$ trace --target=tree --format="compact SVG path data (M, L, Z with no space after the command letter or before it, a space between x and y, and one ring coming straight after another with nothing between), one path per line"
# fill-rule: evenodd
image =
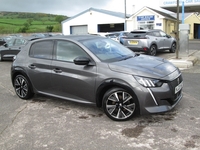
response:
M54 27L50 25L51 26L47 26L46 29L47 32L52 32Z
M59 15L55 17L55 21L60 23L66 18L63 16Z
M33 19L29 18L27 21L28 24L31 25L33 21Z
M60 24L57 24L56 26L55 24L52 31L55 32L61 32L62 29Z
M23 33L27 33L26 32L29 28L30 24L27 22L25 22L23 27L19 29L19 32Z

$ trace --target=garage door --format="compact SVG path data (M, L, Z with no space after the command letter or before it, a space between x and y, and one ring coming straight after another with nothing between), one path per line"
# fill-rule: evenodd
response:
M80 26L71 26L70 29L70 34L76 35L79 34L77 35L82 34L87 34L88 32L88 26L87 25L84 25Z

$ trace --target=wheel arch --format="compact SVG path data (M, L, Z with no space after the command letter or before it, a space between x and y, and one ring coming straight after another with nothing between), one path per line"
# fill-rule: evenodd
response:
M96 94L96 103L97 107L102 107L102 105L103 97L107 90L108 90L115 87L118 88L122 88L128 91L129 93L130 91L130 94L136 98L136 103L138 104L138 108L137 109L138 113L140 112L140 108L138 99L134 91L130 86L129 84L122 80L116 79L107 79L109 80L105 80L98 88Z
M158 47L156 42L152 42L150 45L149 49L154 45L155 45L157 49Z

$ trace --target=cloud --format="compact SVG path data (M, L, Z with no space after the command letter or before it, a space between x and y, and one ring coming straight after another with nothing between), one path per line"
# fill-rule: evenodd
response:
M69 17L71 17L88 9L91 7L99 9L103 9L107 10L120 12L124 12L124 4L125 0L1 0L0 9L2 11L23 12L32 12L37 13L35 12L43 13L56 14L61 15L65 15ZM133 6L134 4L135 8L136 11L140 9L145 5L154 8L159 6L159 0L141 0L137 1L131 0L126 0L127 9L127 13L132 14L133 12Z
M100 1L92 0L14 0L16 1L10 0L1 0L0 10L3 11L22 12L39 12L44 13L57 14L71 16L75 15L91 7L103 9L104 7L108 5L108 3L112 0L98 0Z

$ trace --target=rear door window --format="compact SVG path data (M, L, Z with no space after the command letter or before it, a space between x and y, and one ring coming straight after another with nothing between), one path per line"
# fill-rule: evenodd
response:
M45 59L52 59L53 55L53 42L52 40L49 40L45 41L41 41L33 43L31 47L29 55L30 55L30 57Z

